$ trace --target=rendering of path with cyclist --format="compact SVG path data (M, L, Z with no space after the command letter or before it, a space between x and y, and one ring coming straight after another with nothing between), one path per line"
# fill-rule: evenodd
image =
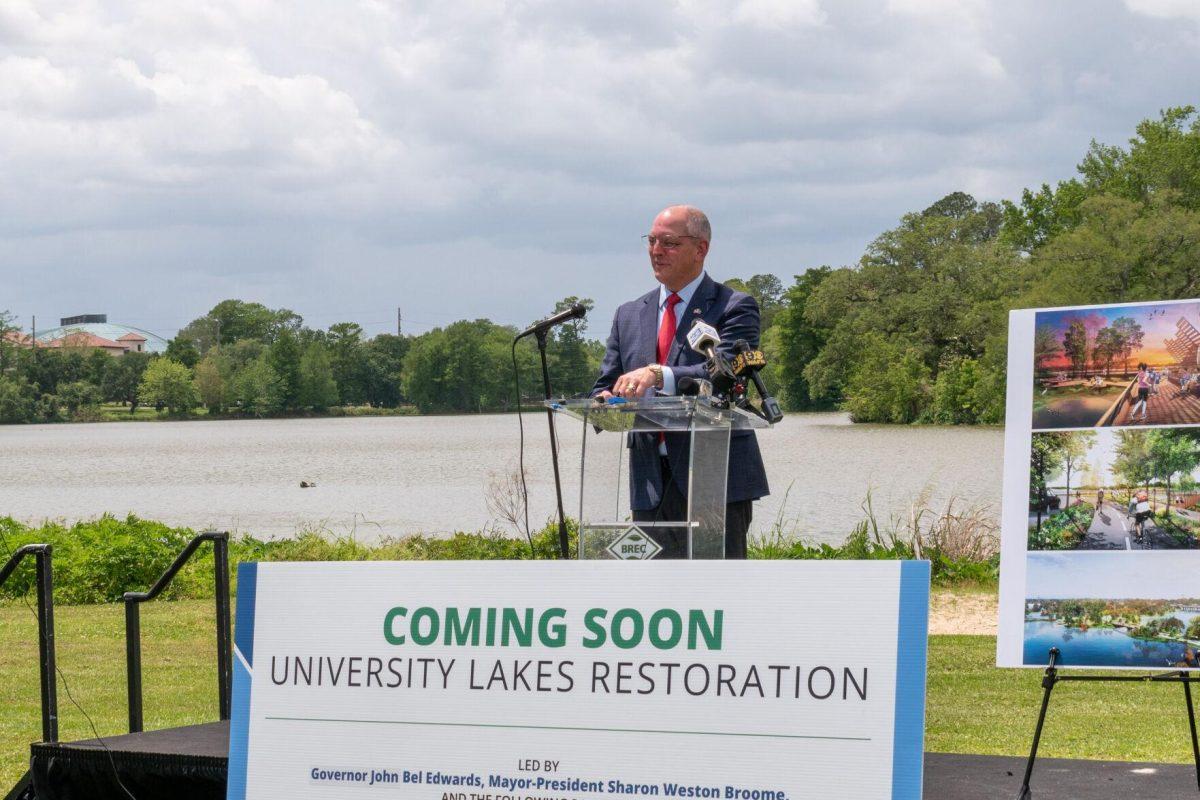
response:
M1127 515L1125 507L1106 500L1098 507L1084 539L1078 549L1100 550L1105 549L1174 549L1179 547L1179 543L1169 534L1163 531L1151 520L1144 522L1144 530L1140 540L1135 535L1133 518Z

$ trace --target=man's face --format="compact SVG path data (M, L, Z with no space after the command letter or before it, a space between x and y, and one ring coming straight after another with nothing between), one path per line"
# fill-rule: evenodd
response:
M701 273L709 242L687 236L686 221L682 214L672 214L669 209L658 216L651 227L650 236L656 242L648 248L650 259L655 278L670 291L677 291L687 285Z

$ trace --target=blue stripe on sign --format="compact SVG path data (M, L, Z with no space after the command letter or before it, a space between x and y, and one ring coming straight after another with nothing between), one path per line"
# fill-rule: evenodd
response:
M892 781L892 800L921 800L922 794L928 619L930 575L930 564L926 561L904 561L900 563L899 622L898 626Z
M236 651L233 661L232 717L230 728L227 792L227 800L244 800L246 791L252 675L242 663L253 665L254 624L258 563L240 563L238 573L238 593L234 642Z
M240 563L238 575L238 595L235 637L235 644L242 654L248 664L253 665L254 626L254 616L257 582L257 563Z

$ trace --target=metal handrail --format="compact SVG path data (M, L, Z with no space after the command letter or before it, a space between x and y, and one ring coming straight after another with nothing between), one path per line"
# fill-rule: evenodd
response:
M204 542L211 541L214 547L214 570L216 602L217 664L220 720L230 719L231 695L231 640L230 583L228 563L228 548L229 536L227 532L207 531L194 538L147 592L125 592L127 680L129 728L130 732L143 731L141 635L140 624L140 604L156 598Z
M56 686L56 668L53 605L53 589L52 544L29 544L18 548L0 570L0 587L4 584L25 557L32 554L35 558L37 593L37 612L39 643L42 723L43 742L53 743L58 741L58 716Z

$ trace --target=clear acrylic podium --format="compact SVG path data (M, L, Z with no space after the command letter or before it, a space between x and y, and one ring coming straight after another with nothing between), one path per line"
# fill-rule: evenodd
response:
M665 396L605 405L592 399L545 401L548 408L581 422L582 434L580 477L578 558L640 560L657 557L663 550L663 543L671 539L683 542L687 559L724 559L725 514L730 436L731 430L770 427L764 419L741 409L716 407L704 396ZM690 444L686 478L687 504L686 518L633 522L630 509L629 442L632 434L686 434Z

